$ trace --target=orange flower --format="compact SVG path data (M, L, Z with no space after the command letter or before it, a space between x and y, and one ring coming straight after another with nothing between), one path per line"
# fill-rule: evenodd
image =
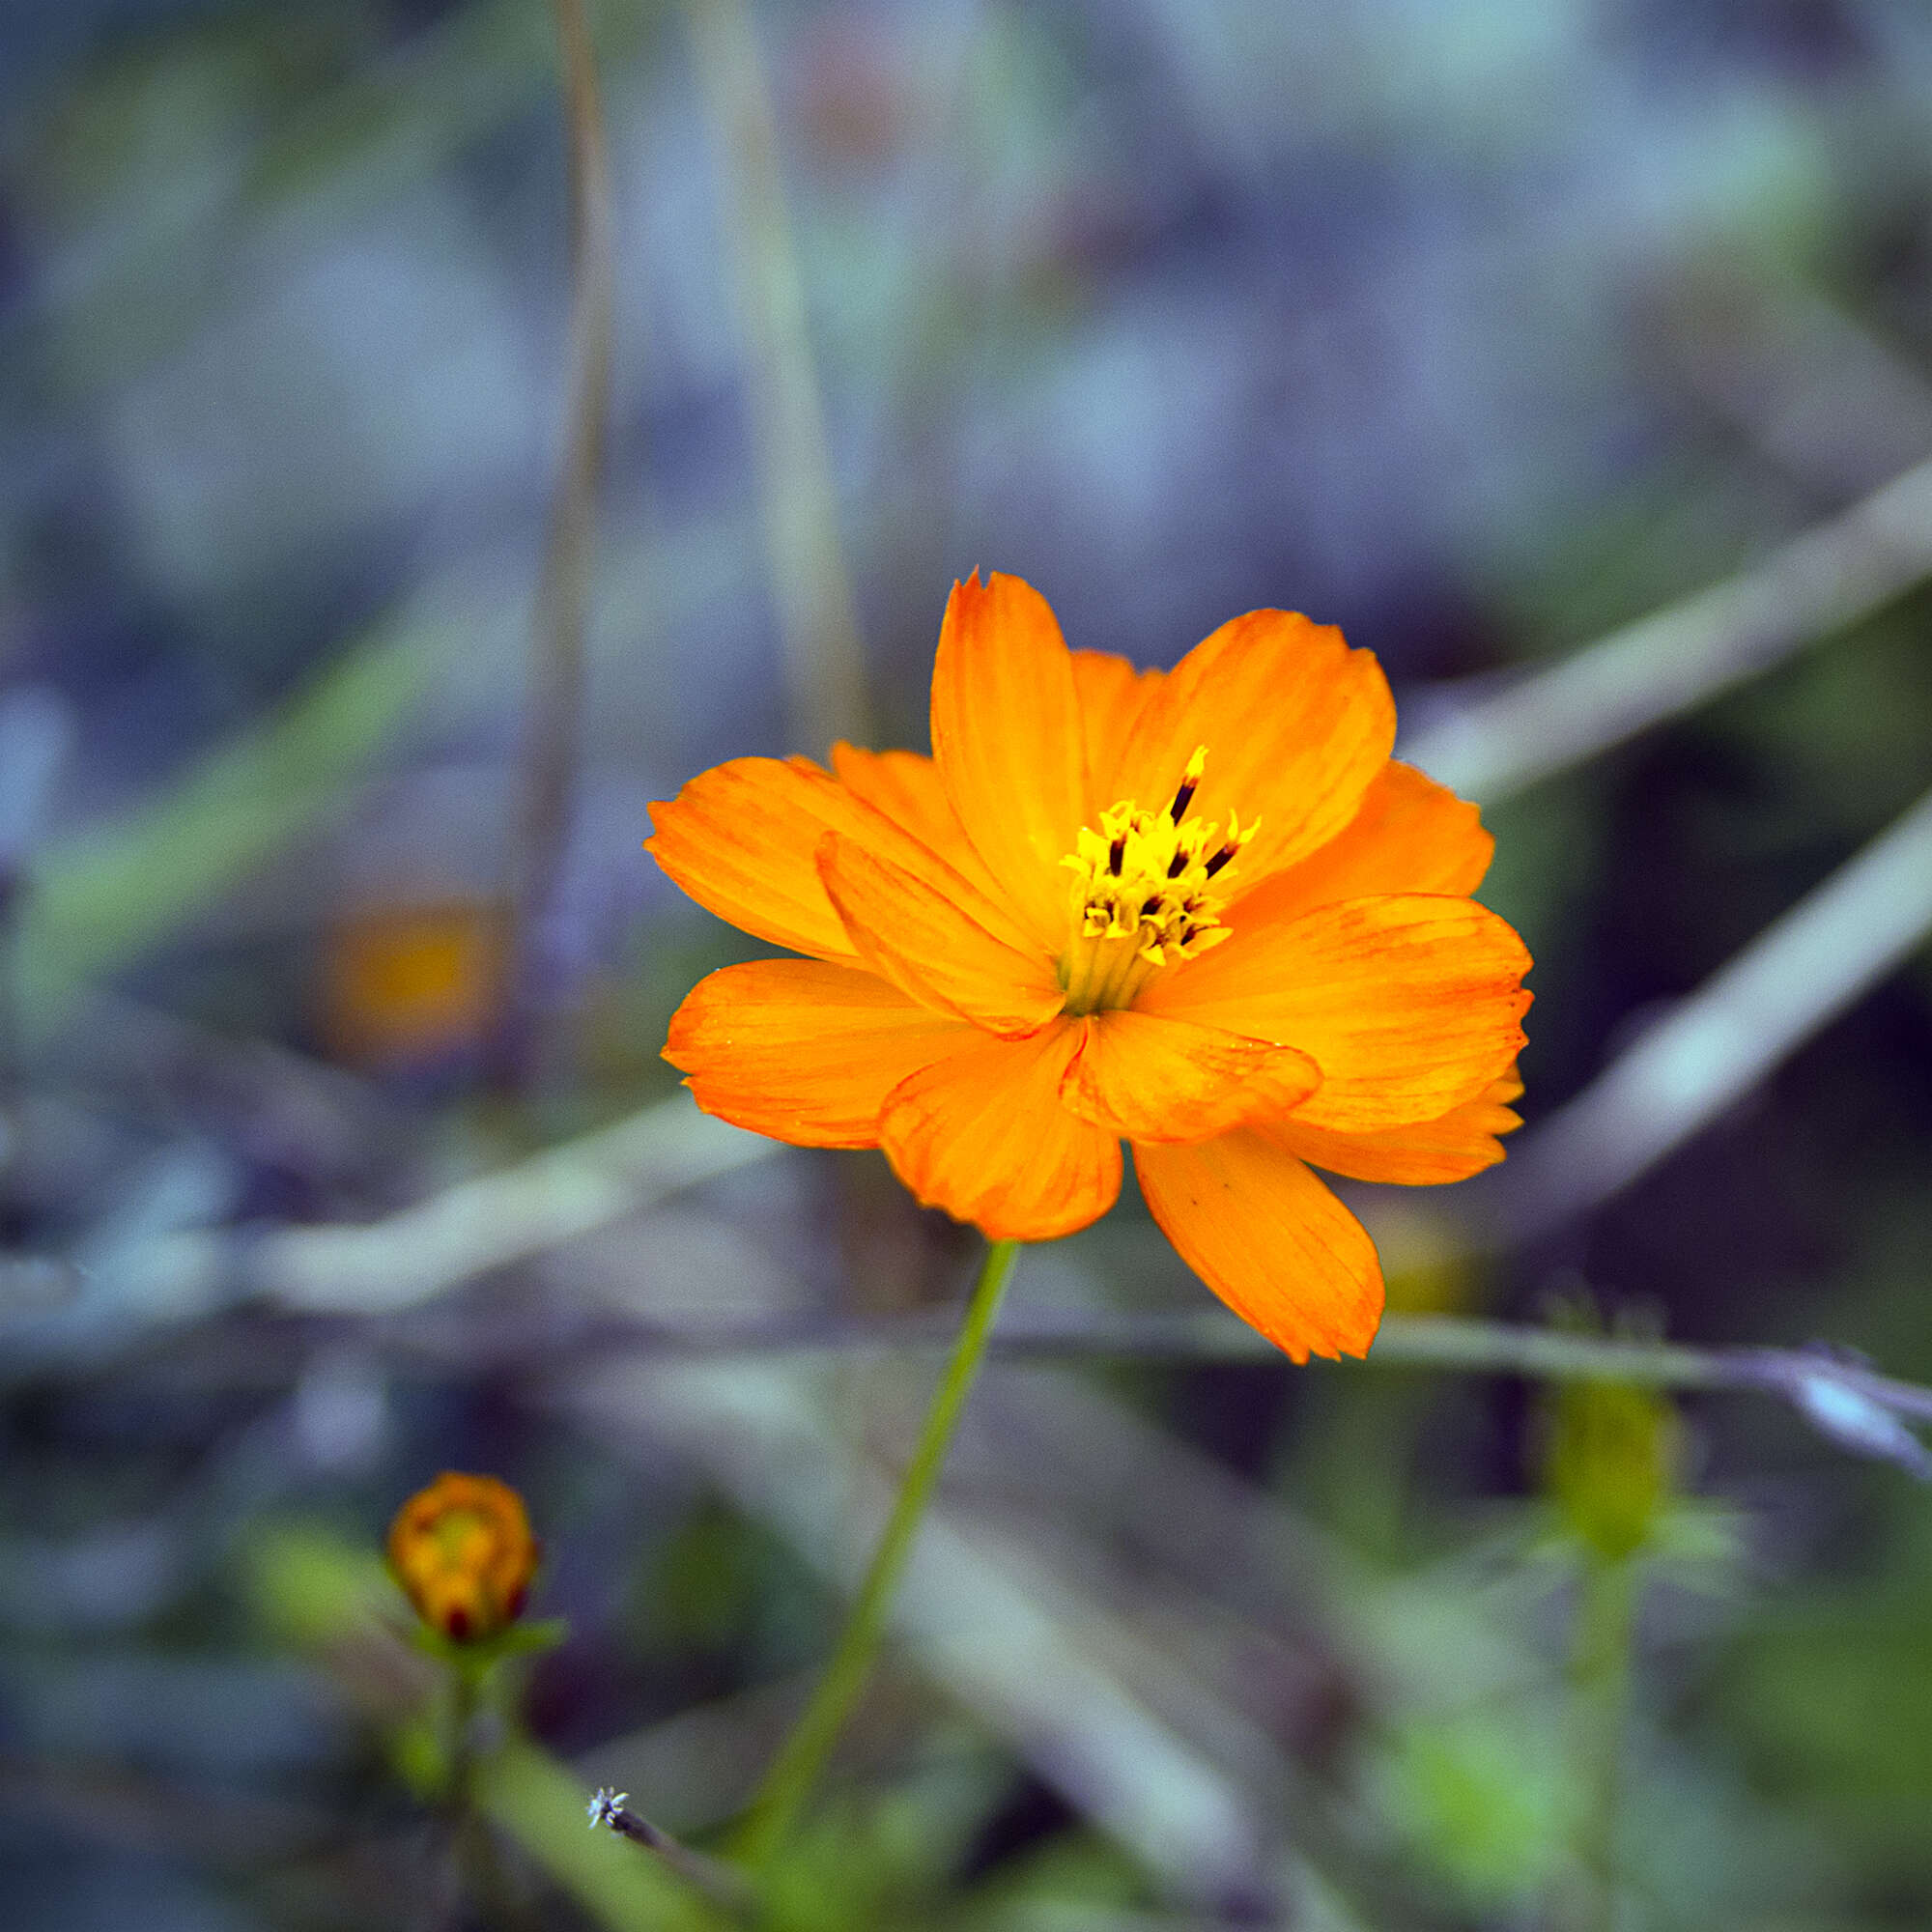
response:
M472 1642L499 1634L521 1612L539 1557L523 1500L514 1489L491 1476L446 1472L404 1503L393 1520L386 1542L390 1568L422 1619L454 1642Z
M1390 756L1395 711L1376 658L1297 613L1259 611L1226 623L1167 674L1065 646L1047 604L1024 582L999 575L955 584L939 639L931 705L932 757L834 747L832 773L806 759L739 758L702 774L655 812L650 851L684 891L733 924L809 956L730 967L702 980L674 1016L666 1051L705 1111L798 1145L881 1148L914 1195L998 1238L1047 1239L1085 1227L1116 1200L1127 1139L1149 1208L1184 1259L1238 1314L1294 1357L1365 1351L1381 1315L1381 1271L1364 1229L1309 1169L1410 1184L1460 1179L1502 1157L1496 1136L1512 1128L1527 953L1508 924L1469 899L1492 850L1475 809Z
M437 903L361 907L337 923L327 938L321 1015L323 1037L339 1056L360 1065L386 1067L424 1063L477 1047L499 1006L506 952L504 922L495 907L471 899Z

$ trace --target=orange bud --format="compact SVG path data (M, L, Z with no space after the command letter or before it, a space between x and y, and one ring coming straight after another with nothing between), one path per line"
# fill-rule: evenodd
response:
M388 1532L387 1554L392 1572L424 1621L454 1642L470 1642L496 1635L521 1613L539 1555L522 1497L513 1488L491 1476L446 1472L402 1504Z

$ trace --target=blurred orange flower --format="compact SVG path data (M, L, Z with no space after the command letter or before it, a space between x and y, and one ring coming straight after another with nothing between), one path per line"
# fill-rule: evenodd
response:
M402 1505L391 1524L386 1550L393 1574L424 1621L454 1642L473 1642L498 1634L520 1615L539 1557L523 1500L514 1489L493 1477L446 1471Z
M1233 1309L1294 1358L1366 1350L1382 1310L1382 1281L1373 1242L1309 1166L1365 1179L1417 1183L1458 1180L1501 1158L1497 1135L1512 1129L1528 954L1509 924L1471 900L1493 847L1473 808L1390 755L1396 720L1376 658L1297 613L1257 611L1220 627L1167 674L1065 645L1047 603L1017 578L955 584L940 634L931 701L932 757L834 747L832 773L806 759L739 758L701 774L655 813L650 851L686 893L736 926L810 956L733 966L703 980L674 1015L666 1051L705 1111L798 1145L881 1148L913 1194L999 1238L1048 1239L1086 1226L1115 1202L1127 1140L1148 1207L1182 1257Z
M425 1063L473 1050L482 1042L500 1003L507 947L500 910L481 900L451 900L432 904L365 906L333 923L324 956L321 1029L326 1043L338 1057L358 1065L390 1067Z

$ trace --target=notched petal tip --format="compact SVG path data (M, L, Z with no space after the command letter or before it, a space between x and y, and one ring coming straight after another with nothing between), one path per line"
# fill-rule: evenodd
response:
M1381 1268L1373 1242L1357 1219L1302 1162L1250 1128L1241 1128L1192 1146L1135 1146L1135 1159L1144 1201L1183 1260L1235 1312L1293 1360L1365 1351L1379 1324L1384 1298Z
M1236 810L1244 822L1260 819L1262 830L1240 859L1240 892L1318 850L1346 828L1393 746L1396 716L1386 681L1372 652L1349 647L1339 631L1293 612L1263 609L1230 620L1186 655L1138 716L1121 766L1122 788L1136 797L1156 792L1179 774L1196 744L1208 744L1210 753L1196 810L1221 820Z
M1066 933L1066 895L1058 861L1072 848L1086 811L1086 753L1071 660L1053 611L1039 593L1020 579L993 572L982 585L976 575L953 585L934 659L930 724L934 757L954 815L1033 939L1057 952Z
M1297 1111L1303 1124L1354 1135L1430 1121L1480 1094L1507 1068L1525 1041L1520 1021L1532 997L1520 982L1531 960L1520 938L1500 918L1469 899L1446 895L1389 895L1320 906L1285 923L1253 928L1145 993L1142 1004L1164 1014L1295 1043L1314 1057L1325 1074L1321 1088Z

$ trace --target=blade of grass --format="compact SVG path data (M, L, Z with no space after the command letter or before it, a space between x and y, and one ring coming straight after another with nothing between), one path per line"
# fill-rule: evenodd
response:
M839 538L837 496L808 327L804 288L782 189L771 95L744 0L684 0L697 73L715 129L724 179L724 222L747 356L747 374L764 540L777 612L790 736L798 747L820 757L837 738L869 741L864 665L855 609Z
M440 626L404 621L384 629L330 668L273 718L203 757L163 794L113 823L72 834L45 845L33 864L18 930L18 1012L27 1043L47 1035L68 1014L77 994L167 940L219 895L350 800L352 785L404 719L449 637Z
M1838 516L1821 523L1727 580L1616 631L1548 668L1459 703L1437 722L1404 736L1399 753L1466 798L1495 804L1677 715L1879 611L1932 573L1932 462L1905 472Z
M1928 793L1866 847L1771 924L1704 983L1642 1035L1584 1090L1528 1135L1505 1166L1473 1183L1463 1196L1488 1239L1515 1242L1531 1240L1619 1192L1716 1118L1922 944L1932 929L1932 793Z

